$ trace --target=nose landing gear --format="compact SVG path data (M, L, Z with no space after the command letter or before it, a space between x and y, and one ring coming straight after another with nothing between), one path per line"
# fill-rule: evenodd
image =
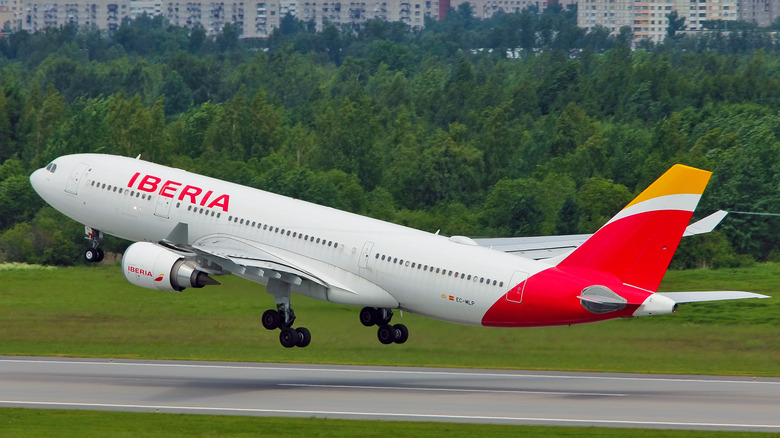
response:
M101 231L90 228L92 227L85 226L85 233L90 243L90 248L87 248L84 253L84 260L90 263L96 263L102 261L104 258L104 251L99 247L103 234Z

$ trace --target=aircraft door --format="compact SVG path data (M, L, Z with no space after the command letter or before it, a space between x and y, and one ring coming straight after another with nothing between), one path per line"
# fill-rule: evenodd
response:
M165 196L157 195L157 201L155 209L155 215L164 218L168 218L169 216L171 202L172 198L169 198Z
M526 281L529 277L527 273L519 271L515 271L511 278L509 284L510 290L506 294L506 300L512 302L518 303L522 303L523 292L526 284Z
M66 184L65 191L73 194L77 194L78 186L81 180L86 173L88 168L88 163L79 163L74 169L69 178Z
M369 242L367 241L364 245L360 255L359 264L359 268L363 269L367 268L368 260L373 246L373 242Z

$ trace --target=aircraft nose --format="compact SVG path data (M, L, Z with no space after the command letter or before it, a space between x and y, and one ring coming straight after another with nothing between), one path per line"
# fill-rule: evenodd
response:
M46 171L43 169L38 169L30 175L30 183L38 194L41 195L41 187L43 184L44 175L42 173Z
M33 188L42 198L47 199L45 195L46 193L47 184L50 180L52 173L46 170L41 168L33 172L30 176L30 182Z

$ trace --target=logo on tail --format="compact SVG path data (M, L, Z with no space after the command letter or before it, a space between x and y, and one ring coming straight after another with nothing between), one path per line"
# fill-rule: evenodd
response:
M711 175L710 172L678 164L671 168L639 195L584 243L558 263L558 268L565 270L581 270L594 271L615 276L624 283L650 291L656 291Z

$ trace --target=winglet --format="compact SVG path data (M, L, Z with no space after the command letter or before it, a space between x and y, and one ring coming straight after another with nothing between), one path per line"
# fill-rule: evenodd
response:
M710 177L710 172L678 164L671 168L640 194L622 210L579 247L557 264L560 269L583 269L616 277L624 283L652 291L657 289Z

